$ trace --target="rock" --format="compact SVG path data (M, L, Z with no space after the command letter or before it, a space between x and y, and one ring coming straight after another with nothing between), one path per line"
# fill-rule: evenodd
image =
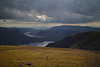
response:
M47 60L49 56L47 56L46 58Z
M12 63L14 62L9 62Z
M29 62L31 63L27 63L27 65L33 65L35 63Z
M47 57L46 59L48 59Z
M20 66L24 66L21 64L17 65Z

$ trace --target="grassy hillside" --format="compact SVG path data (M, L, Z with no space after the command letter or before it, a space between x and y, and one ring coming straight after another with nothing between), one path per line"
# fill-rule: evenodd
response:
M55 47L66 48L70 48L83 49L92 50L96 50L100 51L100 31L93 31L91 32L86 32L72 35L67 37L60 41L58 41L54 43L48 44L47 47Z
M62 48L54 48L44 47L40 47L24 46L0 46L0 67L21 67L19 66L26 67L100 67L100 53L98 52L89 51L85 50L72 49ZM30 63L31 63L31 65L27 64Z

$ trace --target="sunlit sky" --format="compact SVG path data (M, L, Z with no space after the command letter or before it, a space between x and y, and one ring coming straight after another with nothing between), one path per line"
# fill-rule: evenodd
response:
M54 26L67 25L81 26L85 26L100 27L100 0L0 0L0 27L22 27L43 28L49 28Z

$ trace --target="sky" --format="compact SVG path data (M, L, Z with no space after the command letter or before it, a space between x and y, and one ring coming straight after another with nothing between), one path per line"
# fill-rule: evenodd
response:
M30 27L39 28L37 27L44 28L56 26L64 25L85 26L100 27L100 0L0 0L0 27Z

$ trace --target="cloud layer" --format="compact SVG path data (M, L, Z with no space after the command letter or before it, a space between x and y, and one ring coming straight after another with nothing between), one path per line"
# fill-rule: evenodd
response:
M99 22L100 20L100 0L0 0L0 19L16 19L24 21L40 22L43 22L58 23L85 23L97 21Z

